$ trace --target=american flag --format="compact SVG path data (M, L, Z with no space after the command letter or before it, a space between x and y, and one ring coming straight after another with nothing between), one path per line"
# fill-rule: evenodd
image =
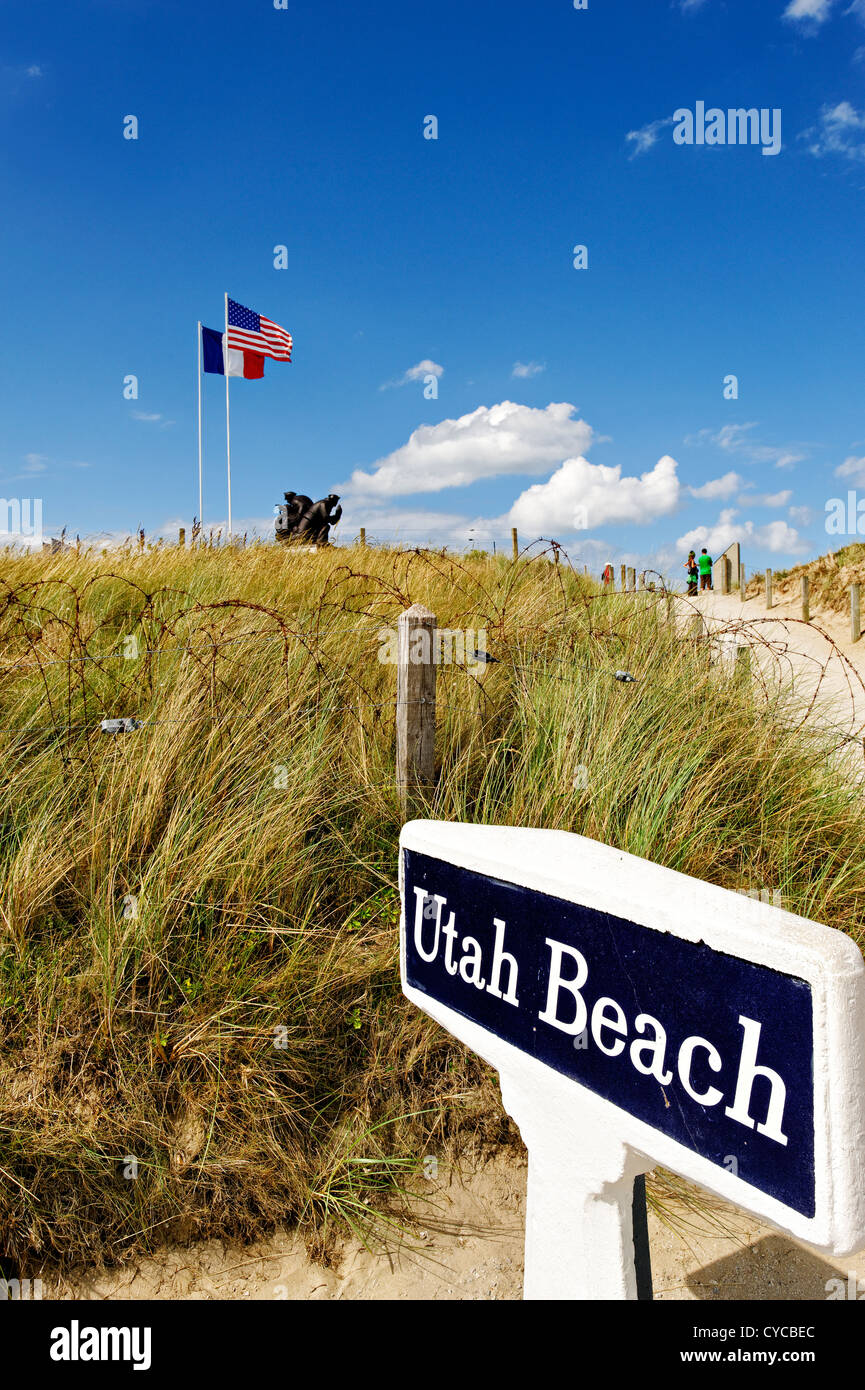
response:
M276 323L228 298L228 347L254 351L277 360L290 362L293 343L291 335Z

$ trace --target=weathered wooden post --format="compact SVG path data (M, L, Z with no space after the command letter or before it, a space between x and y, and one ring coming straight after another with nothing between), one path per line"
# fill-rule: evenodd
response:
M360 527L360 546L365 547L366 545L366 531L364 527Z
M851 641L854 643L858 641L861 635L860 616L860 585L857 583L852 583L850 590L850 607Z
M138 535L138 547L139 551L143 551L145 542L145 533L144 528L140 528Z
M747 579L746 578L746 569L744 565L740 563L738 574L738 583L740 594L740 599L744 602L746 598Z
M186 539L186 531L184 527L180 527L179 532L178 543L180 547L185 547Z
M635 572L635 567L627 567L627 587L629 592L634 592L636 587Z
M626 592L627 584L627 572L625 564L620 564L620 582L621 592Z
M802 616L803 621L807 623L810 619L809 586L809 578L804 574L801 579L801 594Z
M519 554L518 537L518 531L516 527L511 529L512 541L512 556L515 563L518 559Z
M396 770L398 787L404 800L411 785L433 785L435 773L436 683L437 672L436 653L436 616L422 604L414 604L400 615L397 626Z
M765 606L768 611L773 607L773 573L770 567L765 570Z

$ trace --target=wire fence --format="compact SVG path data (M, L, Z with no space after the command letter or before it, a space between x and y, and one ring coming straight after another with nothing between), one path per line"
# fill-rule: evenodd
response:
M706 647L711 662L722 662L724 647L745 648L758 658L751 664L752 678L769 708L778 706L777 691L796 677L803 663L812 665L811 690L794 725L836 735L838 747L857 742L865 749L865 681L828 633L812 622L807 625L826 643L824 661L797 649L789 634L799 619L768 617L709 623L694 601L668 590L663 576L651 570L641 574L641 587L624 593L587 577L557 542L541 540L526 548L509 567L509 579L493 594L467 563L457 557L416 547L393 553L391 575L372 573L341 561L326 574L315 610L290 617L273 608L241 597L204 602L188 591L167 587L147 592L127 574L102 573L78 585L54 575L18 585L0 579L0 627L7 648L21 649L11 660L0 659L0 691L22 676L40 679L50 723L2 724L8 749L50 735L56 747L78 735L120 737L164 726L208 722L214 726L257 723L278 718L316 720L325 709L345 711L360 721L397 709L397 697L385 698L356 672L335 664L327 644L357 634L380 640L417 595L416 575L445 579L455 603L454 629L488 634L498 654L487 659L518 675L533 671L538 660L574 665L588 661L578 648L590 637L609 655L596 666L613 670L612 658L627 653L633 625L652 615L681 638ZM246 644L282 649L273 671L277 709L247 709L219 666L225 654ZM159 713L161 679L154 667L166 658L190 662L207 675L210 707L173 718ZM847 722L817 721L816 713L829 671L840 672L851 713ZM550 612L533 624L516 624L510 614L524 586L541 574ZM317 677L315 692L298 700L289 686L298 651ZM450 671L472 682L482 701L489 702L481 671L469 663L450 665ZM544 650L543 643L551 634L569 640L565 656ZM129 678L102 689L93 682L128 666ZM109 610L99 617L99 586L115 586L102 603ZM465 701L438 698L437 708L462 708ZM59 667L68 675L62 691L50 677ZM103 728L104 721L128 720L122 729ZM767 632L781 623L785 638ZM235 631L238 621L252 624L246 631ZM195 633L181 632L194 623Z

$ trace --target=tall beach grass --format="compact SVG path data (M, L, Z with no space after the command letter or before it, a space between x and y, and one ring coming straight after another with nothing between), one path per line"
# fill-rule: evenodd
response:
M379 661L380 635L412 601L427 604L443 628L485 629L493 662L478 675L458 664L439 668L436 789L412 797L410 815L572 830L731 889L779 888L786 907L860 937L865 909L865 812L861 794L835 771L821 735L781 728L747 682L720 677L704 642L673 633L658 594L608 596L564 563L342 547L307 555L261 546L3 558L0 568L0 1254L31 1271L38 1260L106 1262L191 1235L251 1237L283 1221L297 1222L320 1257L347 1226L367 1234L376 1211L400 1220L400 1191L432 1154L440 1165L517 1140L490 1071L402 998L398 970L397 836L404 817L394 783L395 668ZM103 717L135 717L141 727L112 736L99 730ZM612 678L622 666L638 677L631 685Z

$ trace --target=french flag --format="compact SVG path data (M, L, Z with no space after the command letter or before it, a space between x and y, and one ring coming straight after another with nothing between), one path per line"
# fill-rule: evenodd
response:
M226 350L225 343L225 334L202 326L202 352L204 372L226 375L226 356L228 364L227 374L231 377L243 377L249 379L258 379L264 377L264 354L255 351L231 347Z

